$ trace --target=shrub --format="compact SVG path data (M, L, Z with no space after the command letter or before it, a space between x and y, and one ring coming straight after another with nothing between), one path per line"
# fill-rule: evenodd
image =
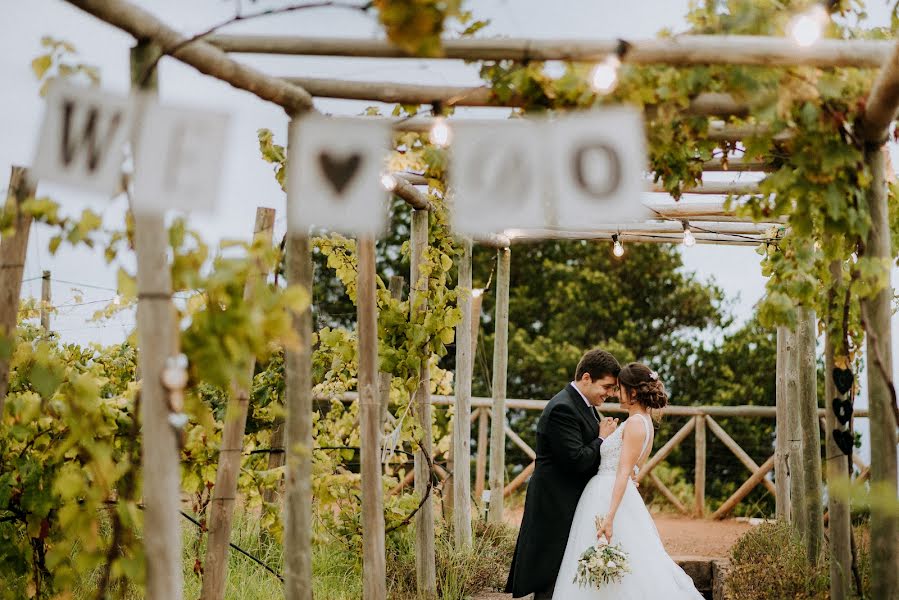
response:
M825 599L829 597L829 578L827 561L822 561L813 567L808 565L803 546L795 533L789 525L779 522L763 524L747 532L731 550L731 568L726 583L727 591L731 596L742 600Z

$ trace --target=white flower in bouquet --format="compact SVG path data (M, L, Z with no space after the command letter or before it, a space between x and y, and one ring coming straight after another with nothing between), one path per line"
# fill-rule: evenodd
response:
M595 520L598 538L596 543L585 550L579 558L574 582L583 587L591 587L599 589L603 585L614 582L619 582L626 573L630 573L628 561L628 556L619 545L612 545L605 537L598 534L603 530L604 516L598 514Z

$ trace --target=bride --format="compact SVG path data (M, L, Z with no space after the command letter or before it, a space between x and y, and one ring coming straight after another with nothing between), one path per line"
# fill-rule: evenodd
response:
M643 465L652 449L653 428L649 410L663 408L669 400L657 373L640 363L630 363L621 370L619 377L621 406L628 408L629 417L601 446L601 462L597 474L589 481L580 498L574 517L562 563L553 593L554 598L568 600L645 600L666 599L702 600L691 579L666 553L653 521L631 478L638 465ZM624 575L620 582L606 584L600 589L579 586L574 581L579 557L597 538L595 519L596 515L605 515L603 533L611 543L619 544L629 556L630 573Z

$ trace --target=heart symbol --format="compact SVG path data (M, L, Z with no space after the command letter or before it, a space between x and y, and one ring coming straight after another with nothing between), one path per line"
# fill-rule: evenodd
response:
M848 431L843 431L834 429L832 433L835 442L844 455L849 455L853 447L853 441L854 442L852 434Z
M847 400L841 400L835 397L832 401L832 409L836 418L842 425L846 425L852 417L854 410L852 403Z
M841 395L845 395L851 388L855 377L850 369L834 368L832 374L835 386Z
M319 165L326 178L338 195L342 194L354 177L362 161L362 156L358 153L353 153L348 156L341 158L334 157L326 151L321 151L318 156Z

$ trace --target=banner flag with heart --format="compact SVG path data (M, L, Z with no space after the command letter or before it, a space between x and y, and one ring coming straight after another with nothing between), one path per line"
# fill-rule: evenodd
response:
M548 164L555 177L557 227L579 229L610 223L642 220L646 215L641 200L646 185L644 173L648 167L642 112L631 107L617 106L562 117L547 123L551 159Z
M46 100L46 109L35 157L32 162L31 176L37 181L48 181L112 195L120 187L125 143L129 137L132 126L133 105L128 98L92 88L56 81L49 88Z
M542 227L549 220L543 150L539 139L538 124L531 120L511 119L503 122L455 121L450 152L453 229L461 233L474 234L497 232L507 229L522 229Z
M390 141L391 130L389 124L380 120L327 117L314 114L301 118L291 129L289 135L287 186L288 202L288 227L294 232L305 233L311 226L343 233L377 235L383 232L387 225L387 213L386 193L380 182Z

